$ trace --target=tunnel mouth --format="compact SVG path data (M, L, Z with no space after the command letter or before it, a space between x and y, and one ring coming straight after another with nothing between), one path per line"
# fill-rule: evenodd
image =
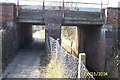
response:
M45 44L45 26L43 25L37 25L26 23L20 23L18 29L19 43L19 49L20 49L26 48L33 47L34 44L34 47L38 47L39 49L40 45L44 45ZM44 47L46 46L42 46Z
M33 42L35 40L36 41L45 42L45 26L41 25L33 25L32 28L32 34Z
M32 25L32 37L33 41L32 39L32 46L33 44L35 48L36 47L44 49L45 47L45 26L43 25Z

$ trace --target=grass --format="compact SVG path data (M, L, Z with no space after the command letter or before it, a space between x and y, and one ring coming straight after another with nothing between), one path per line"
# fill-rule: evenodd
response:
M45 54L41 55L41 59L40 57L41 61L40 65L41 64L40 68L40 72L42 72L42 74L41 74L43 78L64 78L63 71L61 68L61 66L58 62L57 64L57 60L54 58L50 59L48 54L44 53Z
M46 67L46 77L49 78L64 78L63 72L61 68L60 69L60 64L57 63L55 59L52 59L48 65Z

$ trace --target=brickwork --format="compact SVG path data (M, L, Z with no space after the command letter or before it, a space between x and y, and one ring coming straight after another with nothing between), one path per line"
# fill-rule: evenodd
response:
M16 18L15 11L16 13L15 4L9 3L2 3L4 4L0 4L0 7L2 7L2 15L1 13L0 17L2 17L1 24L2 22L1 29L3 30L2 35L2 58L3 64L2 62L3 66L2 64L3 67L3 71L4 70L6 66L12 59L15 54L15 53L18 48L17 36L16 25L16 21L15 23Z
M111 25L113 25L113 27L118 27L119 25L117 24L120 24L120 8L108 8L107 13L107 19L106 24Z
M119 39L119 21L120 23L119 19L120 13L119 14L120 9L118 8L108 8L107 12L107 16L106 20L105 25L101 26L99 26L83 28L85 31L85 50L84 48L87 58L86 57L87 61L87 66L89 70L96 71L107 71L109 75L108 76L108 77L113 78L117 78L118 76L118 68L115 61L115 57L117 56L116 49L117 49L116 47L116 43ZM117 45L119 44L118 42Z
M112 26L111 29L112 27L111 31L112 35L111 33L111 37L107 37L106 40L107 41L106 48L106 55L107 53L106 58L106 68L105 69L110 73L109 76L110 77L114 77L118 78L118 67L116 63L115 57L120 54L118 54L119 52L118 51L119 47L118 49L120 39L119 41L119 34L120 20L120 8L108 8L107 11L107 19L106 24ZM109 26L108 27L109 29Z

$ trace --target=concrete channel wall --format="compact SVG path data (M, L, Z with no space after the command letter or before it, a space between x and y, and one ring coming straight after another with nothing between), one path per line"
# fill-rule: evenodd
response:
M60 46L58 41L50 37L49 37L47 41L46 40L47 44L46 43L47 47L47 51L48 49L49 51L48 55L49 53L52 60L53 57L55 57L57 61L57 63L61 65L61 70L63 70L64 77L67 78L78 78L78 75L82 75L79 77L81 78L87 78L91 79L89 78L95 79L91 76L86 76L84 75L84 71L87 72L88 72L87 68L85 67L83 63L79 63L79 62L78 58L70 54L66 51ZM81 68L80 74L78 74L78 64L82 65L81 66L81 67L80 70Z
M2 75L2 30L0 30L0 77ZM0 79L1 79L2 78L0 78Z

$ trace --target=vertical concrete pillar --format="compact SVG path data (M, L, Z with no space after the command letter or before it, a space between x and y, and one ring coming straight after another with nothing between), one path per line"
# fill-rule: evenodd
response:
M79 60L80 64L82 62L86 67L86 54L84 53L80 53L79 56Z
M81 65L82 62L86 67L86 54L85 53L81 53L79 54L79 58L78 71L78 78L79 78L83 77L81 75L82 70L81 72L82 67L82 63ZM85 76L85 75L84 74L84 76Z
M47 39L49 37L53 37L55 39L59 38L60 40L61 36L61 25L62 13L59 11L45 11L45 17L44 15L45 21L44 19L45 25L45 39Z
M22 25L23 29L24 40L24 44L27 45L31 44L32 40L32 25L30 24L24 24Z
M2 30L0 30L0 76L2 76ZM1 78L0 77L0 79L1 79Z
M0 5L0 76L2 76L2 5ZM0 77L0 79L1 79L1 78Z
M88 25L88 28L87 25L85 29L84 27L85 31L84 29L85 33L85 35L84 48L86 55L86 60L87 64L86 64L88 69L92 71L104 71L105 60L106 46L105 32L105 28L101 26L96 26L98 25L94 26Z
M32 42L32 25L30 24L26 24L28 23L24 24L26 23L20 23L19 25L18 23L17 30L19 38L19 43L20 47L22 47L30 45Z
M61 25L60 24L48 23L50 24L46 24L45 27L45 38L51 37L55 39L58 39L59 38L60 40L61 36Z
M84 52L85 52L84 47L85 47L84 42L85 44L85 28L81 26L78 26L78 45L79 43L78 47L78 51L79 53Z

